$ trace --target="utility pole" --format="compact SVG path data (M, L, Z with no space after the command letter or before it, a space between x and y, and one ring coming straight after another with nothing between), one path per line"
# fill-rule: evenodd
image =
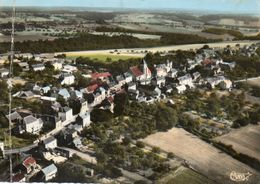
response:
M12 122L11 118L12 104L12 88L13 68L14 50L14 41L15 23L15 6L16 2L17 1L13 0L12 9L12 23L11 40L10 58L9 67L9 78L7 82L9 91L9 127L9 147L12 152ZM12 169L12 154L9 155L10 169L10 182L12 182L12 174L13 176Z

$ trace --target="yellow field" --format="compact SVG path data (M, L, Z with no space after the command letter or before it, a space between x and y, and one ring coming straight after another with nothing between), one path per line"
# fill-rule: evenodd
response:
M132 58L141 58L141 56L136 55L132 55L116 54L99 54L83 53L68 53L65 55L69 58L74 58L72 59L79 57L87 57L91 59L94 59L102 61L109 61L107 62L111 61L126 60ZM110 58L111 60L108 59Z

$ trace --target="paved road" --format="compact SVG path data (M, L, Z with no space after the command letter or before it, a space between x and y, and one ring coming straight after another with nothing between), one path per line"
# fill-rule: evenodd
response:
M235 83L239 82L243 82L248 81L260 79L260 76L256 77L253 77L251 78L238 80L234 81Z
M62 123L62 126L52 130L52 131L49 132L45 135L44 135L37 140L39 141L34 141L36 142L32 144L21 148L17 148L10 150L5 150L5 154L13 154L23 152L29 151L29 150L34 148L38 146L38 142L41 141L45 140L46 139L51 136L53 136L60 132L60 131L65 128L64 127L75 121L77 116L74 116L72 119L65 121Z

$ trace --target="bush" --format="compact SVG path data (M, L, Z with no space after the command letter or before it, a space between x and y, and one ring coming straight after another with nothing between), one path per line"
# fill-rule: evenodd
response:
M145 146L145 144L143 143L144 142L138 141L136 142L136 146L140 148L144 148Z

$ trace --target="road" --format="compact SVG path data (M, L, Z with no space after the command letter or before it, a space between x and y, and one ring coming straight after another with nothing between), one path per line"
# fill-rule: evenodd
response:
M45 140L46 139L51 136L53 136L60 132L65 127L71 123L75 121L77 116L73 116L73 118L69 120L67 120L63 122L61 127L56 128L39 138L36 142L32 144L21 148L17 148L10 150L5 150L4 154L12 154L24 152L29 151L29 150L34 148L38 146L38 142L41 141Z
M97 164L97 162L96 158L86 153L81 152L77 150L65 147L59 147L62 149L69 151L74 154L78 156L84 160L88 162L93 164Z
M97 54L118 55L119 52L121 55L134 56L145 56L145 51L152 52L152 53L159 52L166 52L176 50L183 50L198 49L204 46L204 45L208 45L213 48L223 48L229 45L233 48L236 44L240 44L240 46L243 46L252 44L258 42L256 41L231 41L227 42L208 43L196 44L192 44L176 45L162 46L158 47L140 48L131 48L117 49L95 50L81 51L63 52L59 52L54 54L63 54L76 56L85 55L95 55ZM113 51L117 50L117 52Z
M234 81L235 83L239 82L243 82L256 80L260 79L260 76L256 77L255 77L244 79Z

